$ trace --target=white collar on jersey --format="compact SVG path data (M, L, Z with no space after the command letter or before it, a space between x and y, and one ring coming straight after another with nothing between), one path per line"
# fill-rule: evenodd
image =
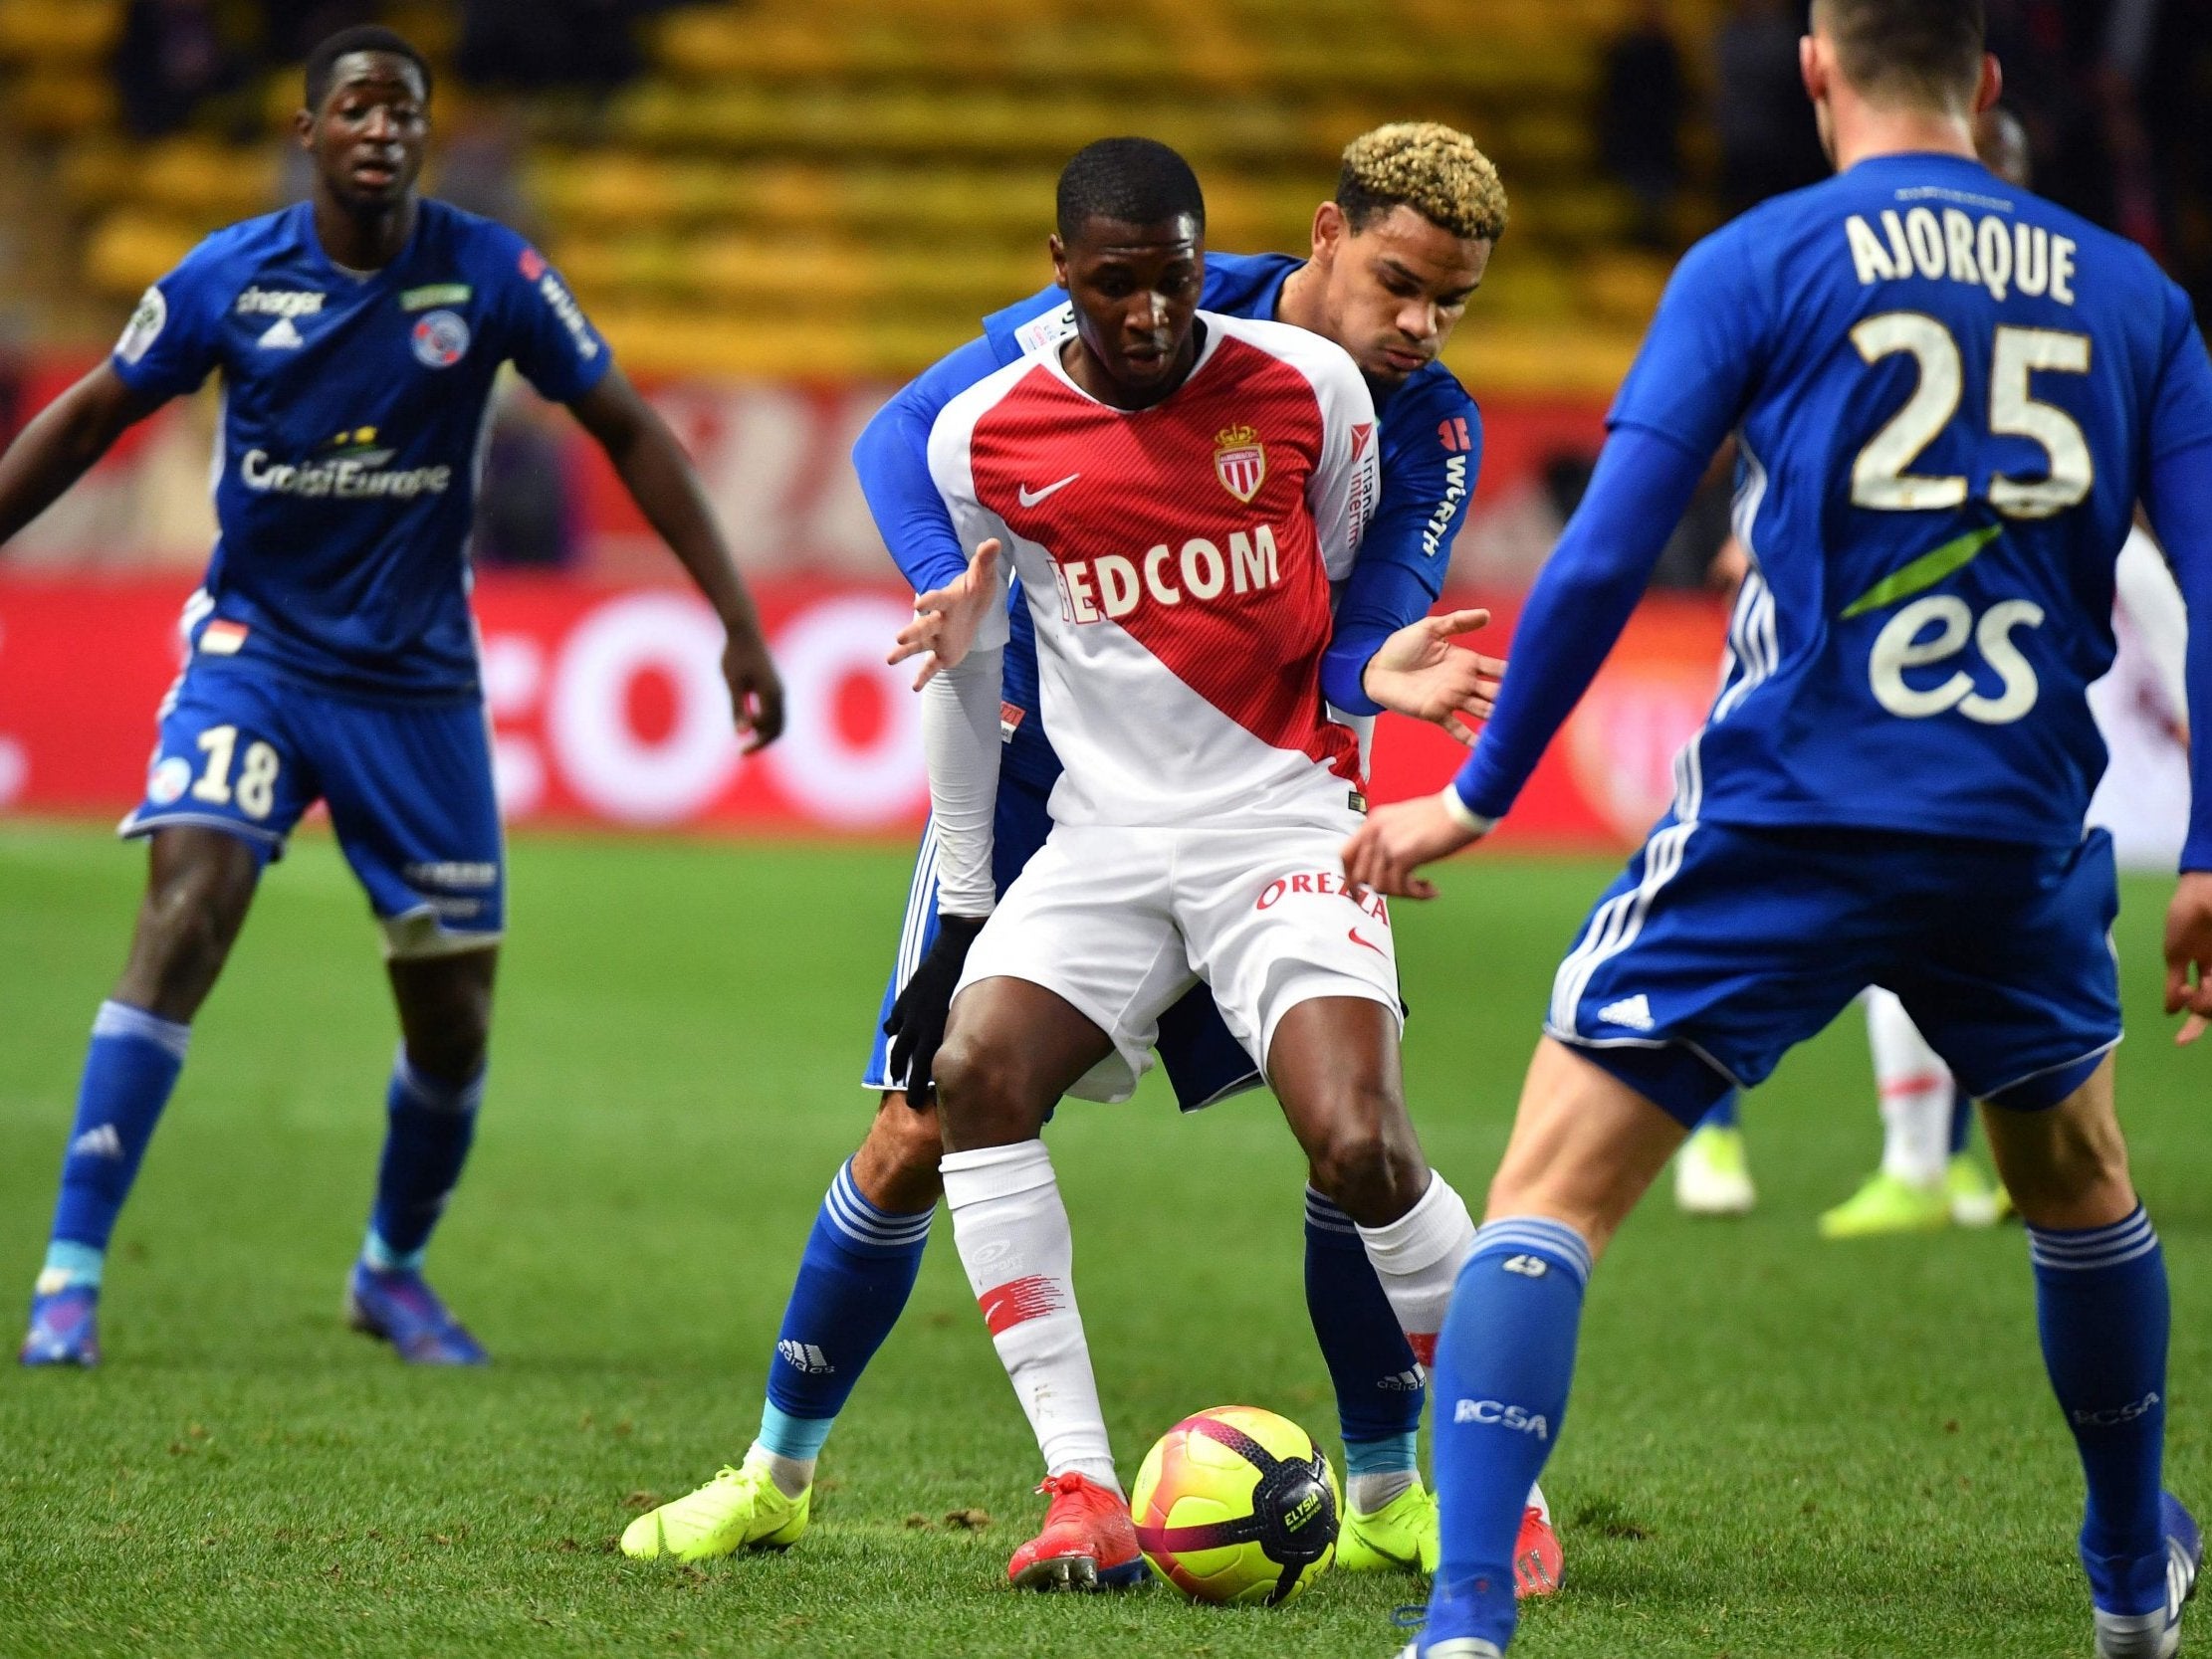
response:
M1140 415L1171 401L1183 388L1154 404L1135 410L1122 409L1094 397L1075 382L1067 370L1059 346L1036 353L1038 361L1080 397L1120 414ZM1216 313L1202 311L1197 313L1198 321L1205 329L1197 360L1182 386L1187 386L1204 371L1224 336L1221 317Z

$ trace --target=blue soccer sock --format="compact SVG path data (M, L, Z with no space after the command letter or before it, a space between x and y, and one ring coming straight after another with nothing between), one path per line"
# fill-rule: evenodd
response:
M1379 1510L1409 1488L1417 1477L1417 1436L1426 1394L1424 1376L1351 1218L1310 1185L1305 1194L1305 1287L1309 1315L1336 1392L1350 1508L1367 1515Z
M2080 1232L2029 1228L2042 1346L2052 1385L2077 1442L2089 1492L2080 1548L2097 1606L2108 1612L2139 1615L2164 1607L2166 1558L2160 1501L2169 1311L2166 1273L2158 1238L2140 1204L2129 1217L2108 1226Z
M486 1075L482 1067L467 1081L456 1083L428 1077L409 1064L403 1044L395 1060L387 1094L387 1134L380 1162L372 1214L361 1258L370 1269L383 1272L420 1270L429 1237L462 1171L473 1138Z
M1949 1155L1954 1158L1966 1150L1970 1140L1974 1111L1974 1102L1964 1089L1954 1089L1954 1093L1948 1142Z
M767 1401L757 1445L792 1467L777 1469L778 1485L803 1485L811 1479L812 1464L860 1376L906 1307L919 1270L934 1213L902 1214L879 1209L857 1189L849 1159L830 1183L810 1232L770 1365Z
M44 1268L38 1281L42 1293L101 1281L106 1249L153 1132L177 1080L188 1049L190 1027L113 1000L103 1002L94 1021Z
M1441 1534L1441 1558L1434 1582L1424 1647L1469 1635L1505 1648L1515 1626L1513 1551L1529 1493L1558 1438L1570 1388L1584 1293L1593 1256L1577 1230L1555 1219L1516 1217L1489 1221L1478 1230L1439 1339L1433 1375L1436 1398L1435 1462Z

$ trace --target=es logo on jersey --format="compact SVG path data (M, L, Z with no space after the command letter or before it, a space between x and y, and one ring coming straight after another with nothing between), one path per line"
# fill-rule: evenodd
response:
M416 321L411 331L411 344L415 355L425 366L434 369L448 368L459 362L467 352L471 337L467 322L458 312L441 309L429 312Z

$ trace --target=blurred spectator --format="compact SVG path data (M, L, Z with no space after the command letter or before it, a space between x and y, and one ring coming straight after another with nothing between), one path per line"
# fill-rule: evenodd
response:
M524 136L510 110L498 102L482 100L463 104L453 119L440 125L435 156L434 194L457 207L498 221L537 241L541 239L520 183L520 165Z
M318 43L346 28L378 21L376 0L258 0L263 47L270 62L288 65L302 63Z
M1712 588L1731 589L1741 581L1740 546L1730 559L1722 555L1735 544L1732 529L1735 458L1734 443L1726 443L1715 454L1654 569L1649 585L1656 590L1700 591Z
M523 388L512 371L503 371L485 462L471 554L477 562L494 567L555 569L572 565L579 550L571 469L563 449L563 430L545 401Z
M1668 0L1645 0L1634 22L1607 46L1598 116L1601 155L1607 169L1629 189L1637 202L1636 239L1646 246L1660 248L1672 245L1673 209L1682 184L1680 129L1687 102L1683 62L1670 25Z
M609 89L635 76L644 64L633 34L633 22L651 8L631 0L463 0L458 67L463 78L474 85L526 92L567 87Z
M1803 33L1805 6L1786 0L1737 0L1714 34L1715 104L1712 119L1720 148L1722 207L1730 217L1773 195L1819 181L1830 173L1800 74L1798 43Z
M226 40L212 0L130 0L112 67L124 121L136 137L155 139L182 128L206 101L243 86L249 67L245 57Z

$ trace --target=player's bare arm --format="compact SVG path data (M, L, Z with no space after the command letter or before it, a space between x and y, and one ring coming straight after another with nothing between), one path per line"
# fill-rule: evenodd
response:
M749 736L744 751L752 753L774 741L784 727L783 689L762 634L757 611L706 500L695 470L671 431L617 365L570 406L576 418L603 449L630 495L715 610L728 636L722 664L738 728Z
M42 410L0 457L0 546L29 524L98 462L128 427L152 413L164 400L130 389L105 360Z

